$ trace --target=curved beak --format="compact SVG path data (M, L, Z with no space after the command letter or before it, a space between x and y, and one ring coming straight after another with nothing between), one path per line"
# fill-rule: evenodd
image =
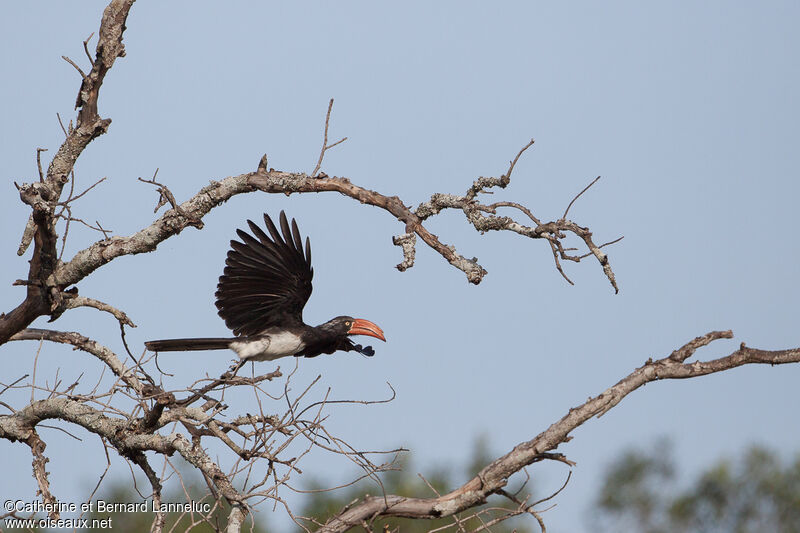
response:
M385 342L386 341L382 329L371 321L364 319L355 319L347 334L350 335L363 335L377 338Z

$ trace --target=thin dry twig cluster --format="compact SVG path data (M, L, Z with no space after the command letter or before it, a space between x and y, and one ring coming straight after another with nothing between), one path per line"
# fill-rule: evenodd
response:
M238 364L218 378L205 378L185 388L168 391L144 370L154 356L144 357L126 364L110 349L77 333L38 329L25 329L12 337L12 341L38 340L69 345L98 358L115 377L107 389L99 390L100 382L84 394L76 392L81 379L67 386L57 379L54 384L38 385L34 376L31 382L22 382L27 376L3 387L2 392L17 389L31 389L32 400L20 410L2 403L12 414L0 416L0 437L25 443L32 449L34 475L44 502L55 503L46 470L45 443L36 428L48 420L56 419L80 426L100 437L104 445L141 469L151 484L151 491L142 498L151 497L158 504L166 477L181 474L168 458L177 453L198 470L207 482L212 505L209 511L192 517L196 520L211 521L216 508L223 503L231 506L230 520L242 521L250 508L266 500L283 505L292 514L280 492L297 490L289 483L294 474L302 473L299 464L314 448L345 457L360 468L362 474L355 481L393 468L401 449L370 452L357 450L325 427L327 406L342 403L376 404L394 399L372 401L330 400L330 389L317 402L308 399L319 381L319 377L294 396L290 385L292 374L287 375L281 391L267 385L284 376L280 370L248 377L236 375L243 365ZM254 390L257 408L257 414L225 416L229 408L224 402L226 394L243 387ZM228 471L223 471L222 464L207 453L203 444L205 438L224 444L234 458ZM159 476L143 452L155 451L164 457L164 468ZM283 414L267 413L264 406L277 406L286 403ZM62 517L54 506L49 518L56 520ZM34 392L47 395L44 399L33 399ZM387 460L376 462L371 457L389 456ZM164 517L161 512L155 520L163 525Z
M538 461L553 460L572 466L573 462L555 451L581 424L608 411L641 385L655 380L689 378L748 364L780 364L800 361L800 350L762 351L743 346L728 356L703 362L686 362L698 349L718 339L731 338L731 332L712 332L688 343L665 358L647 362L606 391L574 408L544 431L485 466L475 478L449 492L426 499L383 493L354 502L324 521L312 516L309 523L295 517L283 496L283 490L302 492L290 481L300 470L299 461L315 449L349 459L361 470L359 478L370 477L382 488L379 472L394 468L399 449L380 452L362 452L325 428L326 408L351 400L330 400L328 391L315 401L310 397L320 381L315 380L295 396L280 368L262 375L240 376L241 363L218 378L207 377L187 387L170 389L164 385L175 377L146 370L158 362L144 353L136 358L126 344L124 328L136 326L123 311L98 300L78 294L77 284L99 268L121 256L153 251L163 241L191 226L202 230L204 215L237 194L338 192L359 202L380 207L404 224L404 232L392 240L404 253L400 271L413 267L418 238L477 284L487 272L475 259L467 259L426 229L425 221L446 209L458 209L478 232L507 231L548 242L558 271L571 283L561 263L595 257L615 291L619 289L604 248L620 239L597 245L590 230L566 218L574 202L597 182L596 178L570 201L559 220L543 221L524 205L509 201L482 203L481 199L493 189L507 187L516 164L533 142L526 143L500 177L480 177L461 195L437 193L413 209L398 198L361 187L342 177L330 177L321 170L326 151L347 139L327 143L333 100L328 103L321 152L311 174L273 170L263 155L255 171L214 181L180 204L157 176L139 180L157 187L159 207L170 206L156 221L128 237L113 236L96 221L94 226L73 215L73 204L106 178L75 194L74 163L91 141L108 130L111 120L98 115L98 97L106 74L125 52L122 37L133 0L112 0L103 13L94 56L89 51L90 36L83 44L91 68L85 71L75 61L65 58L81 75L75 122L60 123L66 137L44 172L41 161L42 147L36 150L39 181L18 185L20 199L32 208L19 249L20 256L33 246L28 276L15 282L27 290L21 304L0 316L0 345L14 340L64 344L94 357L114 379L84 386L81 378L66 384L56 375L54 383L37 384L38 349L31 374L0 386L0 397L9 390L30 389L30 401L18 408L0 400L7 414L0 415L0 439L25 443L31 450L33 475L44 503L56 503L46 468L46 444L38 430L51 419L82 427L102 439L107 465L89 499L97 492L110 467L112 451L143 472L151 487L144 496L160 503L164 484L175 476L189 499L188 491L172 458L177 453L197 470L207 482L212 511L192 516L192 523L209 522L217 530L224 527L212 522L212 512L227 504L227 531L239 531L253 507L264 501L283 506L301 528L316 522L321 532L341 532L360 526L370 530L381 517L433 518L454 517L451 529L465 532L465 522L457 514L473 509L483 531L512 516L529 514L545 532L541 506L557 495L540 500L506 490L510 478ZM77 307L88 307L114 316L127 354L123 357L82 333L29 328L34 319L47 315L52 320ZM72 222L81 223L103 234L103 238L63 262L67 233ZM225 397L242 388L253 391L257 407L256 414L230 414ZM201 443L215 441L226 451L229 464L210 456ZM577 237L587 249L583 254L563 244L568 234ZM160 474L156 472L145 452L154 452L164 460ZM511 501L513 508L496 505L479 508L491 498ZM165 515L158 512L151 529L160 532L165 526ZM497 212L501 209L525 216L526 224ZM57 223L62 223L60 252ZM279 379L284 379L282 390L275 391ZM273 407L285 404L278 415ZM56 508L50 518L60 517Z

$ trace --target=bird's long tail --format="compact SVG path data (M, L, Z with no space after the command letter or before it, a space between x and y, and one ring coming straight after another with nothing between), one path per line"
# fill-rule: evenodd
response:
M228 338L187 338L185 339L175 339L157 340L145 342L145 345L148 350L159 352L172 351L195 351L210 350L227 349L234 339Z

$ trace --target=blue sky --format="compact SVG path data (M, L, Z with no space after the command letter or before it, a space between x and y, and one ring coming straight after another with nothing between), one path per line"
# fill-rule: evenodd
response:
M510 186L492 199L522 202L541 218L558 219L569 200L598 174L603 178L572 207L570 218L591 227L598 242L626 237L608 251L621 291L616 296L595 262L565 265L574 287L557 275L547 243L504 234L477 235L455 211L429 220L428 228L467 257L476 256L489 273L478 287L420 243L414 268L402 274L393 269L402 256L390 239L404 229L386 213L334 194L286 196L255 194L235 198L209 215L202 232L191 228L161 245L156 253L116 260L80 284L80 292L123 308L138 326L127 338L136 345L157 337L228 334L212 302L228 241L245 220L285 209L312 240L316 276L305 319L316 324L343 313L370 318L382 326L389 342L370 360L348 353L299 362L297 387L319 375L339 398L382 398L390 381L398 398L386 406L334 408L329 425L361 448L407 446L419 466L466 461L475 435L486 432L496 454L532 437L589 396L600 393L650 357L659 357L711 329L733 329L736 338L699 351L701 359L727 354L741 342L760 348L797 347L798 200L798 5L793 2L550 3L408 2L400 4L361 2L226 3L142 1L133 6L124 40L128 56L117 61L101 91L100 114L114 119L108 134L94 141L75 167L80 189L106 175L107 181L75 204L76 214L125 236L151 223L157 194L135 178L157 175L183 201L211 180L253 170L264 151L275 169L309 172L316 163L328 98L335 98L330 137L350 139L327 154L323 170L417 206L434 192L463 193L477 176L499 175L531 136L537 142L516 167ZM765 444L788 456L800 450L800 429L786 418L796 402L800 366L743 368L699 379L652 384L632 394L603 418L585 423L560 450L577 463L570 485L545 517L550 531L588 531L592 523L586 510L605 465L624 447L650 445L658 435L671 435L684 473L696 472L720 455L733 456L751 443ZM71 118L79 77L60 55L85 63L81 41L97 29L104 2L86 2L79 6L54 2L6 4L0 18L3 119L0 147L6 192L0 196L1 310L8 311L24 296L11 282L26 275L28 258L14 255L28 214L11 183L36 180L35 148L56 149L63 135L55 117ZM79 502L105 466L74 461L76 454L102 453L95 439L66 443L52 430L46 434L55 495ZM85 371L88 383L99 376L100 366L86 355L44 346L36 379L73 378ZM227 354L214 352L161 358L180 387L205 373L218 376L230 362ZM10 459L0 487L1 497L35 494L27 447L3 443L1 452ZM83 332L122 352L115 323L92 311L79 309L50 326ZM31 370L35 344L12 343L1 348L4 382ZM337 483L354 472L347 463L314 456L305 468ZM563 468L535 468L533 474L542 492L560 486ZM65 257L91 244L98 236L78 228L71 230ZM117 462L112 474L124 480L129 470Z

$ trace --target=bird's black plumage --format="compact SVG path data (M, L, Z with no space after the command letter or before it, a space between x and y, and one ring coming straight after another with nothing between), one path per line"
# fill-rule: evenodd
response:
M268 215L264 214L264 221L270 236L249 219L248 224L253 236L240 229L236 232L242 242L232 240L223 274L219 279L216 295L216 304L219 314L235 335L255 335L272 326L299 326L303 324L302 311L312 292L313 269L311 265L310 240L306 239L304 252L298 227L293 219L290 229L285 213L281 212L280 217L281 235Z
M316 327L305 324L302 318L302 311L312 292L313 269L311 265L310 240L306 239L304 248L297 224L293 219L290 225L283 210L279 217L280 232L268 215L264 214L265 231L252 221L247 221L251 234L241 229L236 231L240 240L231 240L223 274L219 279L216 294L216 304L219 314L234 334L234 338L169 339L145 342L146 348L156 351L178 351L232 349L244 360L271 360L289 355L311 357L337 351L357 351L368 356L374 355L374 349L353 343L349 335L366 335L385 340L382 330L375 323L342 315Z

